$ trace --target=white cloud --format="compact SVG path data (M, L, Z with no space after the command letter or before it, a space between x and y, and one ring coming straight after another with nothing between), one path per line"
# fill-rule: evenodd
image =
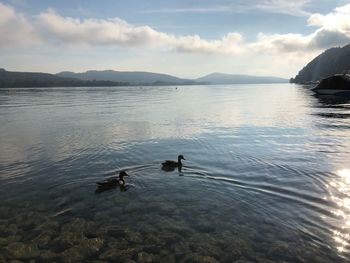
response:
M148 26L133 26L122 20L118 19L87 19L83 20L67 17L63 17L59 15L53 10L48 10L48 11L39 15L38 19L38 23L48 40L52 41L57 41L64 44L84 44L93 46L96 45L109 45L132 46L151 46L168 41L173 37L164 33L156 31Z
M251 44L253 47L263 50L267 50L279 52L315 52L335 46L342 46L350 43L350 4L337 8L332 12L326 15L318 14L314 14L310 15L307 24L318 28L312 33L308 35L294 34L279 34L267 35L260 33L256 42Z
M311 14L304 9L308 4L312 2L312 0L262 0L264 1L260 1L256 4L255 8L260 10L272 13L277 13L290 15L295 16L306 16Z
M33 26L27 19L24 15L15 12L15 10L10 6L5 5L0 2L0 36L1 34L0 42L0 46L13 46L11 45L19 46L23 46L33 44L39 44L40 40Z
M291 34L293 33L285 34L279 34L267 35L263 33L259 33L258 37L256 42L248 45L255 50L264 51L269 51L277 53L284 53L299 52L305 50L306 52L306 48L309 44L311 37L309 36L304 36L300 34Z
M335 8L335 10L334 11L330 13L325 15L319 14L312 14L308 20L308 24L314 26L321 26L326 28L327 29L345 29L349 30L350 26L350 4L348 4L343 6Z
M238 33L230 33L219 40L214 40L210 41L201 39L199 36L190 36L184 37L174 38L172 44L175 50L180 52L199 53L205 53L210 54L217 53L232 54L239 53L243 52L243 37Z
M218 40L204 40L197 35L189 36L177 36L157 31L148 26L134 26L129 24L125 21L118 19L87 19L83 20L66 17L62 17L53 10L50 10L39 15L38 22L44 35L48 41L69 45L80 44L92 46L99 45L117 46L134 47L138 46L147 47L163 47L182 52L213 53L235 53L240 51L240 45L242 42L242 36L238 33L230 33Z
M172 8L152 10L146 10L142 13L245 13L256 12L256 11L268 13L282 14L294 16L307 16L311 14L304 10L306 6L314 0L258 0L244 1L230 0L223 3L214 5L193 7L177 8Z

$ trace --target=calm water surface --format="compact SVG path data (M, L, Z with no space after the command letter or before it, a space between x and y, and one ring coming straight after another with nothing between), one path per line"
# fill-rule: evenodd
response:
M72 88L0 90L0 262L13 260L45 262L153 262L350 262L350 102L314 97L308 88L286 84L263 85L160 87ZM129 172L127 192L117 189L96 194L95 182L109 177L125 169ZM179 153L187 158L182 172L163 172L159 164L166 159L175 159Z

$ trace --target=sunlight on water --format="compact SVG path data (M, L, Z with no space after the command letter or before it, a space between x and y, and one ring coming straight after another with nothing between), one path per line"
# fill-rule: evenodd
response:
M337 205L337 209L333 213L338 217L342 218L342 224L340 227L341 230L336 230L332 233L334 233L334 239L336 243L337 248L339 252L349 252L350 232L350 169L341 169L336 172L337 178L330 182L330 186L332 186L334 194L331 194L331 198Z

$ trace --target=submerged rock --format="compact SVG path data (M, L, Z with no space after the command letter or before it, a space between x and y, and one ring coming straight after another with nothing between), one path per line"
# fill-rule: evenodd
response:
M99 236L106 236L110 237L119 238L125 237L126 234L125 233L124 229L118 226L110 225L106 225L101 227L96 230L96 235Z
M188 255L180 262L187 263L219 263L219 261L218 261L212 257L208 256L202 256L195 253L193 253Z
M45 251L41 251L40 254L39 258L44 262L53 262L59 259L60 258L60 254L53 252L49 250L43 250Z
M84 257L79 251L76 247L73 247L66 250L61 254L62 256L62 261L66 263L81 262L84 258Z
M86 259L92 256L98 252L102 247L104 243L105 242L101 239L97 238L94 238L90 239L86 239L82 240L79 244L75 246L65 250L62 254L64 262L78 262L84 259Z
M26 244L19 242L15 242L17 243L12 243L9 245L8 245L6 249L10 256L17 259L28 259L37 257L40 253L40 252L36 244Z
M58 230L60 226L60 224L58 222L49 220L51 221L45 221L38 225L35 230L41 233L42 232L54 232Z
M270 246L270 249L269 249L267 254L268 258L275 260L293 260L294 256L293 256L291 251L287 243L283 242L276 242Z
M244 258L242 258L233 262L236 263L255 263L252 261L248 260Z
M111 238L107 245L109 248L114 249L120 249L118 250L127 249L129 246L129 242L127 240L123 239L119 240L115 239L111 240Z
M226 258L230 258L232 260L238 260L244 257L250 258L254 254L254 250L252 248L249 243L242 239L236 238L237 239L230 240L228 243L226 248L224 249L223 254Z
M87 239L82 241L77 247L84 255L89 256L93 255L101 249L105 241L99 238L90 238L92 239Z
M175 257L172 255L165 255L161 257L160 258L159 262L174 263L176 263Z
M183 241L176 243L173 249L175 258L178 261L182 259L187 255L191 254L191 251L187 242Z
M55 248L55 252L60 252L67 249L80 244L81 242L89 240L97 237L95 229L96 226L95 223L87 221L83 219L77 218L66 224L61 227L61 231L60 235L53 240L52 244Z
M163 233L159 233L158 236L160 239L161 244L173 244L182 240L183 238L182 236L176 233L169 232L165 232Z
M19 230L18 231L18 226L15 224L11 224L9 225L0 225L0 236L3 237L7 237L12 236L17 234Z
M89 234L90 232L94 232L96 228L96 224L94 222L88 221L85 220L80 218L77 218L66 224L61 227L61 231L67 231L78 232L84 234Z
M192 229L186 225L180 222L175 221L171 221L167 220L168 221L164 221L160 222L160 225L162 225L162 229L167 232L170 233L175 233L183 237L187 237L193 235L194 232L193 229Z
M115 261L119 261L124 262L128 260L132 260L137 259L138 254L138 250L134 248L123 249L123 250L118 249L114 248L115 249L109 249L102 253L99 258L103 260L107 260L109 262L114 260Z
M33 243L38 245L39 248L44 248L48 246L50 241L51 241L51 235L52 234L44 232L46 233L43 233L39 235L31 241L33 242Z
M21 240L22 238L21 236L17 235L15 236L10 236L6 238L0 237L0 246L6 246L12 243L14 243Z
M151 255L145 252L140 252L139 254L138 252L137 262L142 263L149 263L153 262L152 257Z
M142 235L139 232L128 230L129 229L125 230L126 237L125 237L127 241L131 242L132 243L143 243L143 239Z
M75 245L78 245L82 240L87 239L81 232L75 232L65 231L67 232L62 232L58 237L53 240L52 244L58 252L62 251L71 247Z

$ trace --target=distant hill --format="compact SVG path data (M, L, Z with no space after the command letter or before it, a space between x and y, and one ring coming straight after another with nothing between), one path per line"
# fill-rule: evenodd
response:
M132 85L184 85L195 84L194 80L183 79L169 75L165 74L146 72L139 72L117 71L109 70L99 71L91 70L81 73L63 72L56 74L57 76L75 78L83 80L104 80L122 82L126 82Z
M229 74L217 73L213 73L197 79L195 80L199 82L204 82L212 84L253 84L274 83L286 83L289 81L286 79L276 77L258 76L241 75Z
M106 86L124 86L147 85L182 85L217 84L245 84L268 83L283 83L288 81L285 79L273 77L264 77L241 75L234 75L218 73L214 73L194 80L188 79L183 79L165 74L146 72L123 72L110 70L100 71L88 71L83 73L63 72L56 74L6 71L5 69L0 68L0 88L29 87L80 87L85 86L89 87Z
M327 50L315 58L302 69L295 77L290 80L290 82L295 83L303 84L320 80L326 78L335 74L340 74L346 71L350 71L350 45L347 45L343 47L332 48Z
M125 85L126 83L113 82L109 81L84 81L77 79L60 77L53 74L43 73L21 72L6 71L5 69L0 69L0 88L5 88L28 87L69 87L76 86L74 87L83 86L112 86Z

